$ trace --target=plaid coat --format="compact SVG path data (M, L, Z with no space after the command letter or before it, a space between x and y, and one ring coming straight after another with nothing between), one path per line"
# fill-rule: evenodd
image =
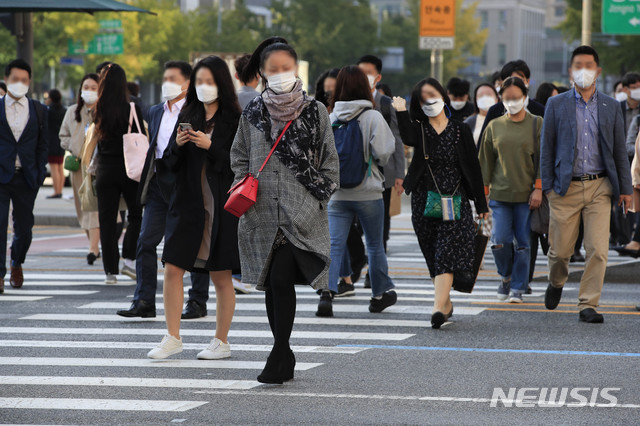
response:
M330 240L327 209L328 200L320 202L295 178L294 174L273 154L260 176L257 202L239 219L238 238L243 281L257 285L258 290L265 290L265 284L277 232L280 228L291 244L298 248L313 253L325 263L324 270L309 284L316 289L326 289L328 285L328 274L330 259ZM250 122L248 109L262 107L261 99L257 98L247 106L241 118L231 151L231 166L235 175L234 186L249 172L256 174L267 156L274 142L269 134L265 133L263 123L270 118L265 108L262 114L251 114L252 117L261 116L256 122ZM319 138L324 148L317 169L335 182L339 182L339 162L329 116L325 107L314 100L307 108L317 106L317 123L305 123L302 117L294 120L291 128L303 133L310 129L317 129L307 133L311 137Z

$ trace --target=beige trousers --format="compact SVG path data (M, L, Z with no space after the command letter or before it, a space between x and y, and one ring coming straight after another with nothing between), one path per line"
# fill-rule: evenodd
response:
M574 251L574 246L578 236L581 216L584 222L584 244L586 252L586 265L581 279L578 300L578 309L594 308L598 306L604 280L608 258L611 206L613 190L609 179L605 177L591 181L572 181L570 186L565 196L560 196L552 190L548 195L550 207L550 216L549 239L550 247L548 255L550 285L561 289L567 281L569 270L569 260Z

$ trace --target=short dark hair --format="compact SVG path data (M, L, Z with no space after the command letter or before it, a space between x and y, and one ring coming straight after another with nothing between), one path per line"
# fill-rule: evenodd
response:
M114 63L110 61L106 61L102 62L96 66L96 74L100 74L103 69L109 65L113 64Z
M628 87L633 84L640 82L640 74L638 73L633 72L629 72L624 75L622 79L622 83L623 87ZM614 87L615 89L615 84Z
M189 80L191 75L192 69L191 65L184 61L169 61L164 64L164 70L175 68L180 70L180 72L185 79Z
M540 84L536 92L535 100L542 104L546 106L547 101L551 96L554 90L557 91L557 87L553 84L548 82L544 82Z
M597 52L593 47L585 45L584 45L577 47L572 53L571 59L570 63L572 64L575 57L575 56L580 55L589 55L593 56L594 60L598 66L599 64L599 57Z
M613 84L614 92L618 85L619 85L623 84L622 80L619 80L617 81ZM623 86L624 88L624 85Z
M557 86L558 93L564 93L572 89L568 88L570 87L565 86Z
M447 110L450 104L450 99L446 91L442 86L439 81L433 78L429 77L418 82L412 91L409 110L411 118L418 121L424 121L428 119L422 109L422 88L426 85L430 85L436 89L440 93L447 108ZM448 116L450 116L449 112Z
M391 98L392 97L393 97L392 91L389 85L380 82L376 84L376 89L381 91L384 92L384 95Z
M378 73L382 73L383 64L381 59L376 56L372 55L364 55L358 60L357 65L361 64L362 63L369 63L374 65Z
M471 94L470 93L470 82L466 80L461 79L457 77L452 77L448 82L446 88L448 92L452 95L457 97Z
M31 66L23 59L19 58L11 61L5 68L5 76L9 76L12 69L15 68L24 70L28 72L29 78L31 78L32 73Z
M520 73L524 75L526 79L530 79L530 74L531 76L530 70L527 64L524 60L517 60L511 61L506 63L503 67L500 73L502 80L506 80L509 77L514 73Z
M371 91L366 75L357 65L350 65L342 68L337 77L335 92L330 106L335 107L335 102L342 101L367 100L374 104L374 100Z
M4 81L0 81L0 89L1 89L6 93L8 90L6 83Z
M501 96L507 88L513 86L515 86L519 88L522 92L525 97L527 96L528 92L528 90L524 82L521 78L515 77L508 77L508 78L504 80L500 91Z
M130 95L130 96L134 97L138 97L138 96L140 92L140 88L138 84L134 82L127 82L127 88Z
M55 89L52 89L48 91L49 99L51 100L52 104L59 105L61 104L62 96L59 90Z
M495 86L496 81L502 80L501 73L500 71L495 71L492 75L491 80L491 84L493 84Z
M251 54L245 54L238 57L234 62L234 66L239 79L245 85L252 81L254 79L245 80L243 74L244 70L249 63L251 59Z

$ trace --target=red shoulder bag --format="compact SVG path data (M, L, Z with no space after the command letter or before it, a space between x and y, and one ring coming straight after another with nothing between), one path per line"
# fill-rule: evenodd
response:
M227 192L231 194L224 207L225 210L237 217L241 217L248 209L256 203L259 179L260 174L263 170L282 138L293 121L289 121L284 128L258 172L254 177L250 172Z

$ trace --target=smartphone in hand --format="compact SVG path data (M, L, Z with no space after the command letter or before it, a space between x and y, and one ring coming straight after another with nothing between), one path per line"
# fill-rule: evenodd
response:
M185 131L189 130L193 130L192 125L189 123L179 123L179 129L184 132Z

